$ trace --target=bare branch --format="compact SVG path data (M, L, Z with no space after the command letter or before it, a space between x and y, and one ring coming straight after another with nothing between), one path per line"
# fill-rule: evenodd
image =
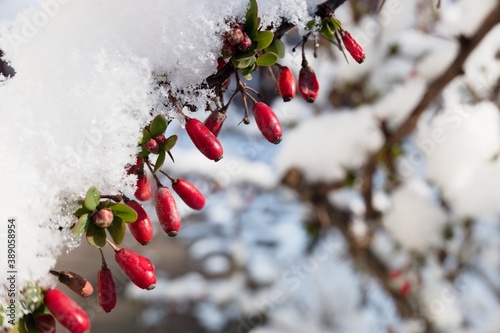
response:
M376 169L377 157L400 141L409 134L413 132L420 117L428 107L442 91L454 78L463 74L463 66L468 57L493 27L500 22L500 0L499 0L496 7L493 10L485 19L474 35L469 38L462 36L459 38L460 48L456 57L452 64L447 68L445 72L429 84L425 93L420 101L402 125L390 136L386 140L383 146L370 157L364 167L363 186L363 195L366 207L366 219L371 220L374 218L372 206L372 189L373 175Z

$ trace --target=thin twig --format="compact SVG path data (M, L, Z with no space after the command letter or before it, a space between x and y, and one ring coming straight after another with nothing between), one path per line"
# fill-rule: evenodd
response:
M370 156L365 165L364 170L362 189L366 207L366 216L367 220L374 220L374 212L372 208L372 190L373 176L376 169L377 157L382 155L384 151L388 150L395 144L399 142L409 134L413 132L420 117L428 107L448 84L456 77L463 74L463 65L471 53L483 39L486 35L500 20L500 0L499 0L496 7L493 10L484 20L482 24L473 36L468 38L462 36L459 38L460 48L458 53L455 59L445 72L429 84L425 93L420 101L415 107L403 124L389 137L385 141L382 147Z

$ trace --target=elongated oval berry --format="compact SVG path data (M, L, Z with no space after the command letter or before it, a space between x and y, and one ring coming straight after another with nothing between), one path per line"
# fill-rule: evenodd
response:
M204 124L208 129L211 132L217 137L219 133L226 118L227 117L225 113L217 111L213 111L209 115L204 122Z
M160 224L169 237L174 237L177 235L180 228L181 222L180 216L178 210L175 200L171 192L167 187L162 186L157 189L155 196L155 207Z
M82 308L75 302L66 295L57 289L51 289L44 293L44 304L55 318L59 322L72 333L80 333L89 332L91 327L89 318Z
M89 297L93 292L93 288L91 284L88 280L76 273L66 270L58 272L50 269L50 273L58 277L58 280L80 296L84 298Z
M200 210L204 207L206 200L203 194L191 183L184 179L180 178L172 184L172 187L182 200L191 208L196 210Z
M189 118L186 122L186 130L189 136L194 144L201 153L211 160L218 161L223 158L223 150L222 146L216 136L204 125L196 118Z
M299 90L302 96L307 102L312 103L314 102L318 94L319 90L319 83L316 76L314 71L311 67L307 65L302 67L299 73Z
M292 100L295 96L296 92L296 81L294 76L291 70L288 67L284 66L279 69L278 82L279 90L284 102L288 102Z
M102 269L98 272L97 283L97 288L98 302L101 307L105 312L109 312L115 308L116 304L116 289L114 281L112 275L111 271L107 267Z
M341 35L344 46L356 62L360 63L364 62L365 58L365 54L363 49L362 48L357 42L350 34L350 33L344 30L342 30Z
M282 128L280 122L275 114L269 106L262 102L259 102L253 105L252 112L256 122L259 129L265 138L270 142L276 144L280 143L282 139Z
M152 239L153 235L153 227L151 221L149 217L144 209L141 204L134 200L130 200L125 203L137 213L138 217L136 221L132 223L127 223L129 229L133 236L139 243L143 245L147 245Z
M142 201L146 201L150 199L151 197L151 187L149 179L148 174L144 172L138 174L137 185L137 189L134 195L138 200Z
M50 314L41 314L35 316L34 319L35 328L40 332L38 333L56 333L56 323L54 317Z
M140 288L150 290L155 288L156 282L156 276L154 267L149 259L140 255L129 249L122 248L115 253L115 259L119 266L133 283Z

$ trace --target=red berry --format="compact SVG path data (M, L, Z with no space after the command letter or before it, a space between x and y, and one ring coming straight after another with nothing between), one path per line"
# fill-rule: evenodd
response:
M227 32L226 35L226 39L229 43L230 45L234 46L238 44L244 39L244 35L241 29L237 28L233 28Z
M189 136L196 147L201 152L208 158L215 161L219 161L223 156L223 150L222 146L216 136L204 125L196 118L189 118L186 123L186 130Z
M138 174L137 185L137 189L135 193L134 194L137 199L141 201L145 201L150 199L151 197L151 187L148 176L147 174L143 172Z
M259 102L253 105L252 111L258 127L261 132L266 139L270 142L276 144L280 143L282 139L282 130L280 122L275 114L269 106L262 102Z
M238 46L238 49L242 51L246 51L249 50L252 45L252 41L249 37L245 35L245 37L243 38Z
M299 89L302 96L307 102L312 103L314 102L318 94L319 88L319 84L316 76L314 71L309 65L302 67L299 73Z
M152 239L153 235L153 227L151 221L149 217L144 209L141 204L134 200L131 200L126 202L127 205L133 209L137 213L138 217L136 221L132 223L127 223L129 229L133 236L140 244L145 245L149 243Z
M155 207L160 224L169 237L175 237L180 229L181 221L180 217L175 200L169 189L163 186L158 188L155 194Z
M41 314L35 316L34 319L35 328L40 332L38 333L56 333L56 323L54 317L50 314Z
M394 269L389 272L389 279L393 280L397 278L402 274L401 270L398 269Z
M350 34L350 33L344 30L342 30L341 34L343 43L345 47L350 54L356 62L360 63L364 62L365 58L365 54L363 49L362 48L357 42Z
M109 312L115 308L116 304L116 289L114 281L112 275L111 271L107 268L103 268L98 272L97 283L97 288L98 302L101 307L105 312Z
M217 111L213 111L207 118L204 122L204 124L209 130L211 132L217 137L219 133L226 118L227 117L225 113Z
M50 269L50 273L58 277L58 280L80 296L84 298L89 297L93 292L93 287L89 281L83 277L78 274L71 271L66 270L58 272Z
M180 178L171 186L174 190L185 203L191 208L196 210L200 210L204 207L206 200L203 194L191 183L184 179Z
M404 281L402 285L400 287L400 294L404 296L406 296L410 293L411 289L411 286L409 282L408 281Z
M44 293L44 303L55 318L58 321L72 333L82 333L90 331L90 321L87 315L79 305L62 292L56 289L52 289Z
M145 143L145 145L146 149L150 152L154 154L158 154L160 151L160 147L158 143L155 139L151 138Z
M92 220L93 220L95 225L101 228L105 228L109 227L112 223L113 221L114 215L111 209L107 207L100 209L96 214L92 216Z
M280 68L278 79L279 90L284 102L288 102L294 98L296 93L296 81L294 76L292 72L288 67L285 66Z
M154 267L149 259L138 254L131 250L127 249L119 249L115 254L115 259L120 267L129 278L132 282L140 288L150 290L155 288L156 282L156 277Z

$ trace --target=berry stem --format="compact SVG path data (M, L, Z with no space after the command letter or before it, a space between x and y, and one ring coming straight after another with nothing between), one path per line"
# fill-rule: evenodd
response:
M172 183L173 184L177 183L178 179L175 178L171 176L167 173L162 170L159 170L159 172L166 176Z
M349 62L348 58L345 52L345 49L340 45L342 45L341 40L341 31L340 33L337 29L335 32L335 36L337 40L338 45L338 47L343 54L345 59L348 64ZM332 41L333 44L336 45L337 45L337 44Z
M305 46L308 39L311 33L309 33L305 35L302 40L302 61L301 65L303 68L308 66L309 65L305 55Z
M275 85L275 93L278 93L279 91L279 84L273 69L272 66L268 66L267 68L272 79ZM274 65L280 70L283 66L277 63Z
M119 252L120 250L117 246L108 239L106 239L107 243L112 247L115 252Z
M153 170L153 168L151 166L151 161L149 160L147 160L145 164L151 173L158 187L162 186L162 184L157 176ZM187 118L189 118L188 116Z
M101 269L104 270L108 269L107 265L103 252L101 248L98 248L99 252L100 252L101 260Z
M242 120L243 123L247 125L250 123L249 113L248 110L247 96L245 93L243 96L244 109L245 115L243 119ZM255 101L254 102L255 104Z

